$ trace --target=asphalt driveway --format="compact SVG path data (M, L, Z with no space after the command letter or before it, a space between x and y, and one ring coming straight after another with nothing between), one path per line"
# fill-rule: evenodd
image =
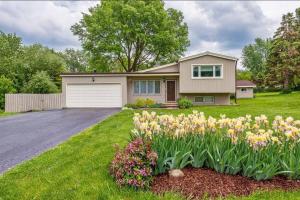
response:
M98 122L121 110L117 108L102 108L97 109L93 108L94 109L68 109L49 111L26 113L8 117L0 118L0 174L11 167L23 161L31 158L69 138L71 136Z

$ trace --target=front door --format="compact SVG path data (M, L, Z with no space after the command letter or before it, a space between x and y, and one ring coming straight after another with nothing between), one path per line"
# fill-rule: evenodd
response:
M167 102L175 102L176 100L176 81L174 80L167 80Z

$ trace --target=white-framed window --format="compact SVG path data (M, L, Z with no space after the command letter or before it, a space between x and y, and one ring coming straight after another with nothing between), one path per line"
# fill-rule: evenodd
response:
M134 94L139 95L145 95L156 94L160 94L160 80L134 80L133 88Z
M192 65L192 78L196 78L194 79L201 78L199 79L204 78L222 78L223 76L223 66L220 64L211 65L209 64L201 65L203 64L197 65L199 64L194 64L196 65Z
M197 103L205 103L209 104L210 103L214 103L215 101L215 100L214 96L197 96L194 98L194 102Z
M247 88L241 88L242 93L243 92L247 92Z

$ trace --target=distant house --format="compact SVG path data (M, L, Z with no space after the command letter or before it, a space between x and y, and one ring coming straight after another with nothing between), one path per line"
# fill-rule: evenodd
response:
M238 99L243 98L252 98L254 97L253 88L257 87L256 86L253 82L246 80L237 80L236 83L236 96Z
M121 107L128 103L133 103L138 98L150 98L159 103L168 104L176 104L176 100L182 96L189 98L194 104L203 105L201 104L230 105L230 95L235 93L235 75L237 58L210 52L205 52L191 56L180 58L177 62L155 67L145 70L135 72L123 73L65 73L61 75L62 79L62 91L65 104L64 107Z

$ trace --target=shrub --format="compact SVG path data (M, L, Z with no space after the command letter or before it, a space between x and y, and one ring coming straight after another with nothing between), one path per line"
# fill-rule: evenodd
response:
M181 168L190 165L194 167L207 167L222 173L233 174L239 174L259 180L263 180L270 179L276 175L281 174L293 179L300 179L300 120L295 120L291 117L285 118L276 115L271 127L267 117L263 115L252 118L250 115L236 118L227 118L224 114L219 118L207 117L202 113L195 111L191 114L187 115L181 114L177 116L169 115L163 115L159 116L154 112L149 113L143 110L142 114L136 113L133 119L135 129L131 132L138 136L147 138L152 140L152 147L153 151L157 152L158 158L155 170L155 174L163 173L170 169Z
M292 89L289 88L287 89L280 90L282 91L279 93L284 94L288 94L292 93Z
M16 91L14 87L13 86L13 82L9 79L2 75L1 77L0 75L0 109L4 109L5 101L5 94L8 93L15 93Z
M164 105L160 103L156 103L151 105L147 106L150 108L162 108L163 106Z
M24 89L24 92L29 93L43 94L52 93L56 93L58 92L58 88L57 87L50 78L46 71L39 71L41 72L37 72L27 84Z
M155 104L156 103L153 99L149 98L146 98L145 101L145 107L149 107Z
M186 97L183 97L179 98L177 102L180 109L184 109L189 108L193 106L192 101L190 100Z
M140 108L142 108L146 106L145 99L143 98L137 98L135 101L135 105Z
M137 138L128 144L126 148L122 151L118 149L112 162L110 168L112 176L114 177L118 185L123 186L128 186L136 188L149 188L152 180L153 168L155 167L157 158L157 154L151 150L151 145L149 140L145 141L141 138Z
M135 104L126 104L124 107L135 109L136 109L140 108Z

